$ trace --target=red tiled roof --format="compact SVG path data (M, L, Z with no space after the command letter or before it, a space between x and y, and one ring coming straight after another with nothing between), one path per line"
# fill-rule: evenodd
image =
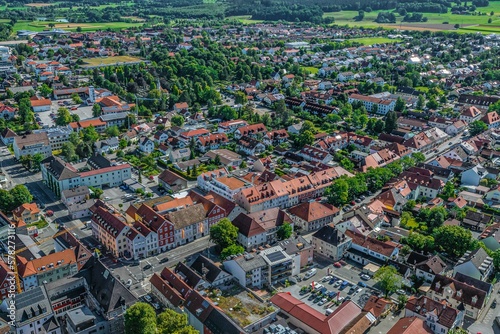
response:
M85 177L101 174L111 172L128 168L130 168L132 167L128 164L121 164L123 165L119 165L103 168L97 169L85 172L81 172L80 175L82 178Z

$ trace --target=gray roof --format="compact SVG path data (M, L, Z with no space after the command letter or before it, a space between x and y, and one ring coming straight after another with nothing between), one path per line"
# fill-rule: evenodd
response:
M235 260L244 271L247 272L260 268L265 267L267 266L267 262L259 255L254 255L248 256L248 255L244 257L243 256L236 259Z
M176 160L190 157L191 151L189 148L182 148L180 149L174 150L170 152L170 154L171 158Z
M214 262L204 256L200 254L191 265L191 269L195 270L198 274L204 278L207 282L212 283L216 280L219 275L223 270L218 267Z
M83 195L90 194L89 188L86 186L79 186L77 187L65 190L62 191L63 194L65 198L73 197Z
M48 171L58 180L62 180L75 178L80 177L78 173L70 169L63 160L58 157L50 156L42 161Z
M336 246L346 241L350 237L346 237L345 234L340 231L336 228L329 225L326 225L313 234L313 237L321 240L329 244Z
M106 158L100 154L96 154L92 156L87 160L87 164L93 168L94 169L98 169L110 167L112 166L111 162Z
M114 113L104 114L100 116L100 119L104 122L108 122L114 120L124 119L127 118L128 112L117 112L119 113Z
M487 264L491 264L492 260L482 248L478 248L477 250L470 252L472 251L467 251L458 262L457 265L470 261L478 270L482 271L484 270L480 267L484 264L483 263Z
M96 318L92 312L86 306L82 306L82 307L75 309L70 310L66 313L68 321L72 324L75 329L78 325L79 325Z
M44 287L42 286L37 286L16 296L16 317L17 327L21 327L28 323L31 323L44 318L52 314L53 312Z

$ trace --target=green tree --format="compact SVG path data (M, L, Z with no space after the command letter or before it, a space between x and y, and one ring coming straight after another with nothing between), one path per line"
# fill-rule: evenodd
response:
M238 228L232 224L230 220L226 218L223 218L217 223L213 225L210 229L210 240L216 244L222 249L226 248L229 246L234 244L237 239L238 235Z
M395 111L399 111L400 112L404 110L406 105L405 101L400 97L398 97L395 104Z
M225 248L221 251L220 256L223 259L227 259L229 256L234 255L241 254L245 252L245 250L241 245L235 244L233 244Z
M46 84L44 83L39 89L41 95L45 97L49 97L52 93L53 90Z
M119 148L122 149L126 148L128 144L128 141L125 139L120 139L119 144Z
M414 152L416 153L412 153L411 157L417 162L420 163L425 161L426 159L424 154L420 152Z
M494 251L492 255L493 261L494 266L496 270L500 270L500 249L498 249Z
M425 103L425 98L423 94L420 94L418 97L417 103L416 107L418 108L416 109L422 109L424 107Z
M458 327L451 329L448 331L448 334L467 334L470 333L466 330L462 328Z
M5 212L10 212L15 208L13 204L14 200L13 197L10 192L4 189L0 189L0 211Z
M422 234L415 232L411 232L410 235L402 240L403 243L411 247L411 249L415 250L416 251L423 252L421 251L429 252L433 250L435 246L434 242L434 238L431 236L426 236Z
M59 125L63 126L68 124L72 122L72 118L70 113L68 109L64 107L61 108L60 107L57 113L56 124Z
M99 140L99 135L95 128L91 125L90 126L82 130L83 136L83 141L89 143L94 143Z
M462 255L469 249L471 242L472 237L472 233L462 227L458 226L441 226L433 231L433 235L435 242L436 247L437 247L451 256L458 257Z
M113 125L115 126L108 127L106 130L106 134L110 137L116 137L120 135L120 131L118 127L119 126Z
M216 166L220 166L221 163L220 156L217 154L214 159L214 163Z
M435 110L436 109L439 107L439 104L434 96L432 96L428 101L426 105L427 107L427 108Z
M398 273L396 268L392 266L383 266L375 273L374 278L380 285L385 294L385 298L386 297L401 287L402 281L402 277Z
M44 157L41 153L37 153L33 155L32 160L32 166L31 166L33 170L38 171L41 169L41 162L43 161Z
M349 186L347 181L343 178L339 178L332 183L326 190L326 194L328 202L336 206L341 206L348 203L350 195L349 194Z
M76 153L76 148L71 142L67 142L63 144L61 150L62 150L62 154L66 159L66 160L70 162L78 160L78 156Z
M471 135L474 136L483 132L487 130L488 128L487 124L484 122L480 120L476 120L478 121L474 121L469 124L469 130Z
M151 305L144 303L139 302L133 305L126 310L124 318L125 318L125 334L156 334L157 320L155 311Z
M16 185L13 189L9 190L12 197L12 204L14 208L26 203L30 203L33 201L33 197L27 187L23 185Z
M235 104L238 104L243 105L247 103L247 98L243 91L237 91L234 96L235 100Z
M81 104L83 102L79 95L77 94L79 93L73 93L71 96L72 99L75 104Z
M386 133L390 133L397 128L397 115L393 110L386 115L385 124L385 131Z
M198 333L192 326L188 325L187 315L178 313L170 309L165 310L165 311L158 315L157 320L157 334L188 334L192 332L189 331L194 331L193 333Z
M98 188L90 186L89 189L90 191L91 189L92 194L91 196L96 199L98 199L102 196L103 192L104 191L100 188Z
M101 116L102 113L102 109L99 103L95 103L92 108L92 113L93 117L97 117Z
M309 130L306 130L302 132L295 138L295 143L294 141L295 146L301 148L305 146L306 145L311 145L314 141L314 137L313 133Z
M400 310L404 308L405 307L408 300L408 297L405 295L403 294L398 296L398 309Z
M279 240L284 240L289 239L293 232L293 228L291 224L287 222L286 222L278 228L277 232L277 236Z
M443 188L442 192L441 193L441 197L446 200L449 198L454 198L455 196L455 187L453 183L454 182L448 181Z
M174 115L171 119L171 124L175 126L182 127L184 123L184 117L180 115Z

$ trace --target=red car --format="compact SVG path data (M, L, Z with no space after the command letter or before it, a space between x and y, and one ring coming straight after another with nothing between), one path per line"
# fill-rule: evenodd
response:
M52 210L47 210L46 213L46 215L50 217L54 215L52 214L54 214Z
M337 268L341 268L342 266L340 262L336 262L332 265Z

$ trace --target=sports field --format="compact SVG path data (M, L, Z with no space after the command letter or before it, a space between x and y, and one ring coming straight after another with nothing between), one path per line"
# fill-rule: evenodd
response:
M360 43L364 45L382 44L387 43L396 43L402 41L399 39L392 39L384 37L363 37L365 38L360 38L348 39L351 41Z
M140 62L141 60L142 59L130 56L116 56L112 57L105 57L89 58L85 58L81 60L88 66L110 65L116 65L133 62Z

